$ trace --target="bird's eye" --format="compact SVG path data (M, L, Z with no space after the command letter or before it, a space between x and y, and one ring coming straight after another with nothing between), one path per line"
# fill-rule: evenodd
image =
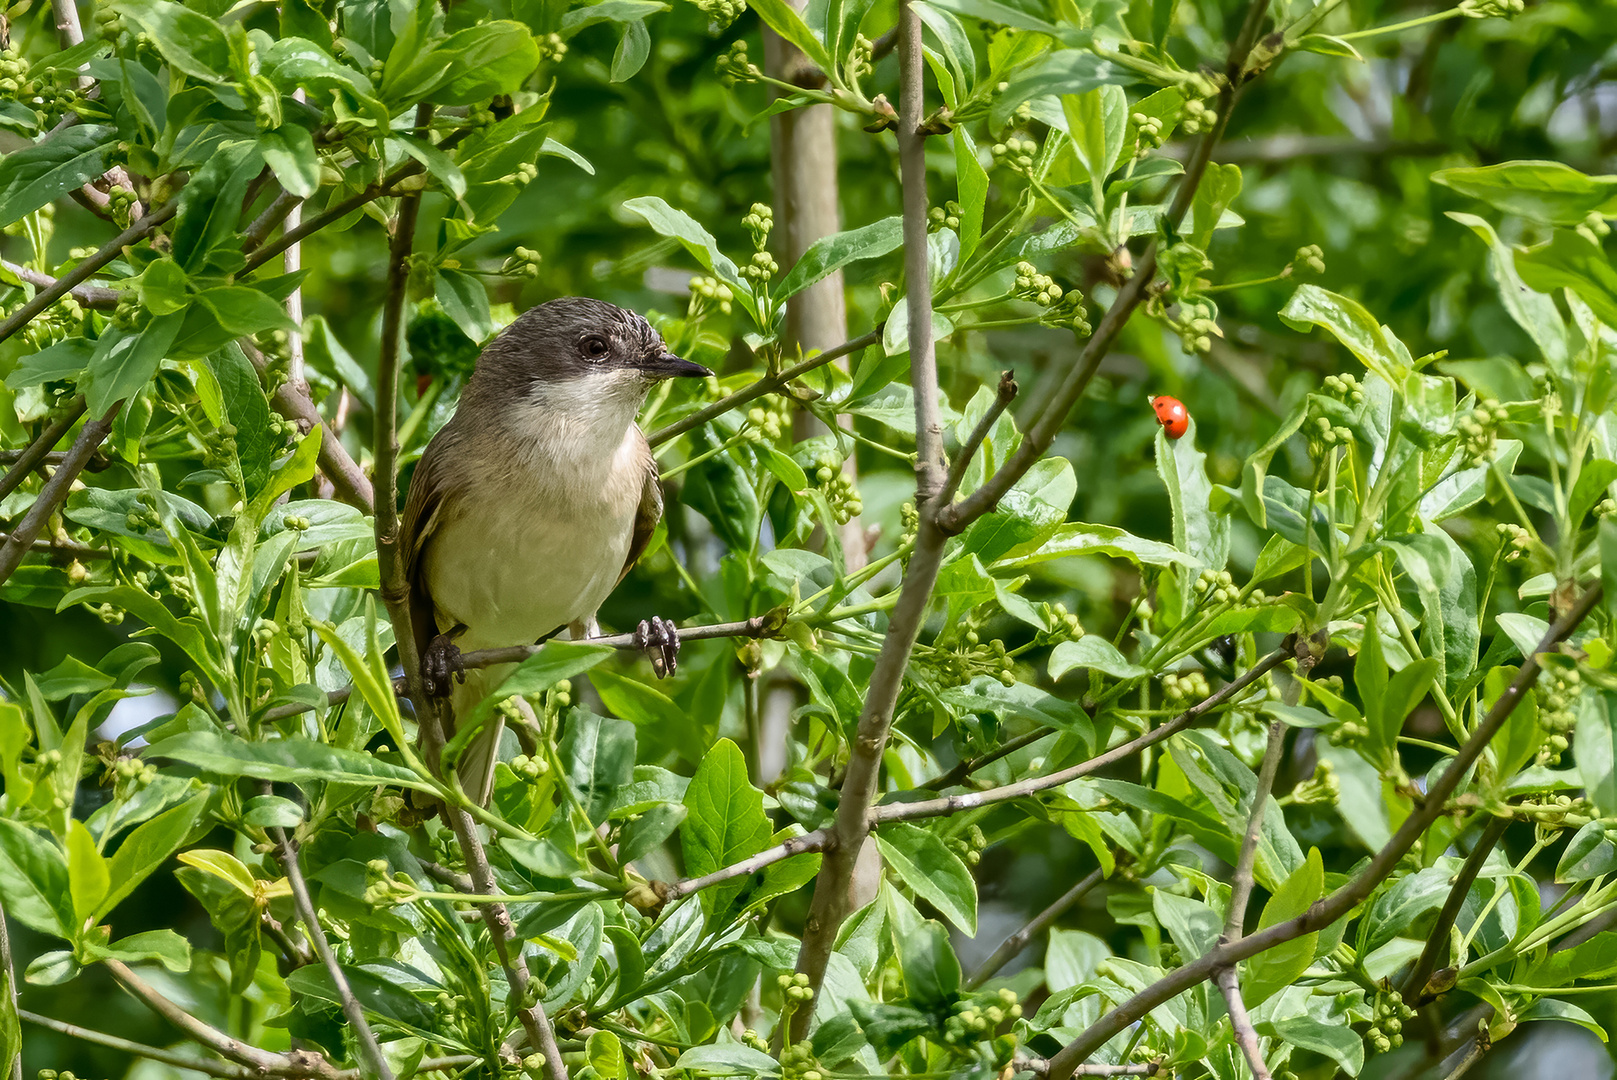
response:
M610 348L605 339L599 336L592 335L582 340L581 347L582 354L591 360L602 360L610 353Z

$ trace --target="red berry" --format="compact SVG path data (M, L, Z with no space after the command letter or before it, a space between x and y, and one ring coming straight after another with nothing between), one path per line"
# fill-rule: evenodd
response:
M1189 424L1189 414L1184 404L1174 397L1164 395L1152 398L1151 402L1159 421L1169 439L1179 439L1187 432Z

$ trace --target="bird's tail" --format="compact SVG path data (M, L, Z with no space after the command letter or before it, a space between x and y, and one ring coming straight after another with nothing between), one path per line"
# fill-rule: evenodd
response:
M492 791L495 766L500 759L500 746L504 731L504 718L495 711L458 758L456 769L463 790L477 805L486 805ZM475 707L503 682L512 669L512 664L495 667L466 670L464 683L456 683L452 689L450 701L457 724L470 717Z

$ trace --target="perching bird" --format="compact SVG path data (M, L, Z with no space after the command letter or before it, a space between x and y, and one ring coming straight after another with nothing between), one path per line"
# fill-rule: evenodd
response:
M672 377L712 375L705 367L674 356L644 317L609 304L586 298L561 298L529 309L482 351L453 418L430 440L410 482L400 542L411 590L412 622L428 694L450 696L453 714L462 719L509 674L510 666L464 671L460 651L535 643L566 628L575 639L596 634L596 610L644 552L663 510L657 465L635 420L652 384ZM482 804L489 798L503 725L496 716L460 755L458 771L468 796ZM670 622L651 618L637 632L661 674L672 672L679 642Z

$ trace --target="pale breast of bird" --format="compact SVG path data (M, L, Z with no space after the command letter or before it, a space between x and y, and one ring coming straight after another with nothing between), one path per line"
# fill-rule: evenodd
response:
M529 643L570 622L590 619L616 585L627 557L646 472L647 448L639 429L630 426L619 445L601 454L598 447L572 447L572 453L533 455L520 442L499 448L506 452L475 455L503 474L466 487L481 494L447 504L424 556L426 578L442 626L465 625L468 630L455 642L463 651ZM464 558L465 551L481 552L481 558Z

